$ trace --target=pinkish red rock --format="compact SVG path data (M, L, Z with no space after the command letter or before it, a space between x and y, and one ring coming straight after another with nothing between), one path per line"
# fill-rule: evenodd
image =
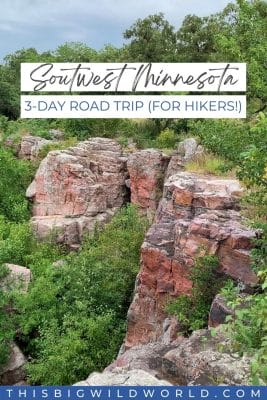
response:
M149 216L153 215L155 212L162 195L162 190L165 172L167 168L169 160L169 157L164 154L160 150L149 149L145 150L142 150L129 155L127 164L130 177L131 198L131 202L139 206L143 212Z
M37 160L41 149L45 146L49 144L53 144L57 142L50 140L35 136L29 136L31 135L22 137L19 152L18 154L19 158L33 161Z
M34 180L27 190L26 196L33 201L33 225L38 237L42 239L52 232L58 232L57 241L71 245L79 244L84 233L93 230L96 222L106 223L119 207L124 204L127 191L125 184L125 180L127 176L126 162L119 144L113 140L102 138L94 138L65 150L50 152L41 163Z
M244 226L238 211L238 202L243 190L238 181L194 174L186 172L181 172L168 179L164 186L164 193L153 224L147 234L141 252L141 268L137 280L134 298L128 313L128 326L125 344L125 349L141 344L163 340L167 343L173 341L179 331L179 323L172 329L172 333L166 338L164 327L165 321L169 318L165 311L165 306L167 301L182 294L190 294L192 283L190 279L190 272L195 260L201 253L201 248L203 254L217 255L219 259L219 270L237 281L241 281L246 285L253 285L257 283L257 277L250 267L250 250L255 231Z
M104 373L120 371L127 372L135 369L139 369L146 372L159 379L163 379L175 385L213 385L216 383L227 385L248 385L250 382L250 368L252 357L244 356L242 357L237 354L233 353L229 339L218 329L216 329L216 335L211 336L210 330L204 330L196 331L188 338L180 337L170 344L165 344L158 342L150 343L133 347L127 350L122 354L120 353L115 361L105 369Z

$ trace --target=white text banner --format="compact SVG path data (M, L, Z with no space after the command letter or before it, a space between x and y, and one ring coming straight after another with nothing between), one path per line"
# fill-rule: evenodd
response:
M242 95L184 95L180 96L176 95L111 95L107 96L103 95L27 95L21 95L21 118L246 118L246 96Z

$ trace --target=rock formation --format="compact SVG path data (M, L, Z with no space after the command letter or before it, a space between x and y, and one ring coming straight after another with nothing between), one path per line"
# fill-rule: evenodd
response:
M96 223L101 224L107 222L124 203L127 195L127 189L125 183L127 177L126 160L123 156L121 147L114 140L101 138L94 138L66 150L56 151L51 151L41 163L34 180L28 189L26 195L33 203L33 216L32 223L37 235L41 239L54 232L57 242L66 244L72 247L79 245L85 232L92 232Z
M250 255L251 241L255 236L255 232L243 225L238 211L238 201L243 189L236 180L222 179L185 172L181 172L167 179L164 186L164 193L154 222L147 234L141 250L141 268L137 280L134 298L128 313L128 325L125 348L156 341L172 342L176 337L179 326L175 318L171 318L166 315L164 308L167 301L182 294L190 294L192 285L189 274L195 259L201 253L200 248L205 248L209 254L218 256L220 264L218 271L249 286L257 283L257 278L255 274L250 268Z
M26 357L23 354L16 344L12 342L9 359L7 363L4 367L0 369L0 385L15 385L25 384L26 373L24 367L27 361Z
M127 165L130 177L131 201L134 204L140 207L141 211L150 218L152 218L157 210L158 204L162 196L162 191L165 173L170 159L170 157L166 156L162 151L151 149L134 152L130 155L127 162Z
M8 290L14 287L18 289L22 292L27 292L28 288L31 278L31 273L30 269L18 265L10 264L5 264L8 270L8 273L6 277L1 279L0 283L0 287L4 290Z
M47 145L56 143L56 142L52 140L48 140L40 137L27 135L29 136L23 136L21 140L20 146L18 154L19 158L27 160L35 161L39 159L38 158L40 151L43 147Z
M208 330L198 331L189 338L179 337L179 321L165 313L166 302L183 294L190 295L192 288L190 276L196 257L205 253L218 256L219 264L217 273L229 277L242 284L247 292L257 283L257 277L250 267L250 251L256 232L244 225L239 210L239 200L243 190L237 180L200 175L184 171L185 163L204 152L194 139L186 139L170 159L159 150L147 150L135 151L125 157L120 146L112 139L94 138L66 150L52 151L41 163L34 180L26 192L33 203L33 213L32 224L40 240L53 232L57 241L75 249L80 243L85 232L92 232L96 223L102 224L108 221L127 199L127 186L131 193L131 202L139 206L142 212L151 219L155 213L154 221L147 234L141 250L141 267L136 282L134 297L128 312L128 324L125 342L117 359L102 374L94 373L87 380L77 384L91 385L224 384L249 384L249 358L239 358L228 350L220 352L218 348L219 343L227 348L227 341L220 333L213 339ZM213 303L210 315L210 326L216 326L225 321L225 317L231 313L218 296Z
M120 368L115 368L112 372L106 371L102 373L93 373L84 381L78 382L73 386L167 386L172 385L168 382L163 380L158 379L149 373L143 370L139 369L134 369L127 371Z
M250 384L250 367L251 359L245 356L241 357L231 350L230 342L218 328L216 334L213 338L209 330L205 329L194 332L189 338L180 337L168 345L157 342L150 343L133 347L125 352L116 359L111 365L107 367L104 373L118 371L124 375L128 372L137 369L144 371L158 379L164 380L175 385L246 385Z

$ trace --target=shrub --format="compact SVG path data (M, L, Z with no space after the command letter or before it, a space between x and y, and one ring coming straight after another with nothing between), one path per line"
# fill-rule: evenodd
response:
M254 357L251 365L251 369L253 384L257 384L267 383L267 293L267 223L261 223L254 226L262 230L262 235L255 243L256 247L251 251L252 259L252 266L258 275L261 287L261 292L246 297L246 306L236 310L235 314L235 318L227 317L228 324L224 326L224 330L232 340L233 349L241 355L246 354ZM239 304L240 300L237 288L233 284L230 288L229 283L227 289L224 288L222 292L228 301L229 306L234 307Z
M9 346L11 341L15 335L15 327L12 318L7 314L5 310L11 300L11 297L9 293L3 291L3 290L0 286L0 369L6 362L8 358L9 354ZM4 278L8 274L7 269L4 265L0 264L0 280Z
M190 128L191 132L199 137L205 148L227 160L234 162L235 164L239 164L241 159L241 154L250 149L253 145L258 149L266 151L267 141L267 137L266 133L267 129L267 118L262 112L256 121L252 121L248 123L241 120L215 120L209 119L190 123Z
M215 272L218 265L218 260L216 256L204 255L197 258L193 267L190 273L190 278L193 284L191 295L181 295L176 299L168 303L166 309L167 312L176 316L181 325L182 332L188 334L197 329L201 329L207 325L209 312L212 300L222 286L222 281Z
M171 129L167 128L160 132L156 139L156 146L163 149L166 148L174 148L177 142L178 138L176 133Z
M29 162L18 160L8 151L0 147L0 168L1 172L0 181L0 214L4 215L7 219L18 222L27 220L29 217L28 203L25 197L26 188L31 182L33 175L33 168Z
M66 256L57 256L63 261L61 266L52 265L55 255L47 257L44 251L26 256L33 275L33 279L28 293L23 296L17 296L15 304L19 312L18 321L20 328L20 339L24 344L26 352L32 356L33 362L28 365L29 381L34 384L69 384L85 378L92 370L99 370L106 366L115 356L123 339L125 332L125 318L131 299L135 278L139 265L139 252L147 225L146 221L140 217L134 207L130 206L119 212L102 231L96 229L95 236L87 238L79 252L70 254Z

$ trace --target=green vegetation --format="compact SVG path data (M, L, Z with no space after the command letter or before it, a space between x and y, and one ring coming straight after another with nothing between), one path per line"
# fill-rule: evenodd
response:
M76 145L77 143L77 139L76 137L72 137L63 141L63 140L54 143L50 143L42 147L38 155L39 159L41 160L46 157L46 156L50 151L59 150L63 150Z
M166 311L176 316L178 319L181 325L182 332L187 335L191 333L195 330L200 329L207 326L209 312L212 300L222 286L223 282L222 278L218 277L215 271L216 267L218 267L218 260L216 256L204 255L198 257L190 273L190 278L193 283L192 292L190 296L186 295L182 295L167 304Z
M155 147L171 149L185 136L196 136L209 153L202 158L187 165L187 170L220 175L234 170L248 191L243 203L243 212L251 224L257 223L264 232L254 251L254 266L259 276L261 286L258 292L250 296L247 307L239 311L236 318L227 324L227 332L233 339L234 346L241 354L247 352L254 355L252 374L256 383L260 378L267 382L266 363L267 359L266 232L267 198L267 90L266 69L267 47L267 2L259 0L236 0L221 12L207 17L186 16L178 32L161 14L151 15L134 23L124 34L126 42L122 49L107 45L99 52L81 43L65 43L55 50L41 53L32 48L20 50L7 56L0 69L0 276L6 273L2 264L7 262L20 264L30 268L34 278L27 294L7 293L0 288L0 366L7 360L9 342L15 337L32 360L28 367L29 381L35 384L67 384L85 378L92 370L100 370L113 359L122 341L125 327L125 318L138 268L140 247L147 223L139 217L132 206L122 210L103 231L96 231L93 238L87 238L79 252L68 254L65 249L54 246L50 243L37 244L29 227L30 208L25 198L25 190L32 179L35 167L30 163L16 159L5 143L8 137L16 144L26 133L50 139L49 129L60 129L64 131L63 143L44 147L40 158L52 149L60 149L93 136L117 138L126 148L129 139L139 148ZM248 69L248 116L246 120L133 120L109 119L19 120L20 62L109 62L113 61L170 62L246 62ZM214 272L217 262L215 258L207 255L198 259L191 275L194 284L192 297L182 296L168 305L168 311L178 316L186 334L206 325L210 303L221 284ZM238 287L228 282L224 292L233 305L239 301ZM11 306L16 312L11 314L4 311Z
M258 385L263 382L267 383L267 297L266 293L267 285L267 223L256 226L262 229L262 237L255 242L257 246L252 252L254 266L260 280L261 292L247 297L246 298L247 307L236 310L236 318L228 317L228 323L225 327L225 330L232 339L234 349L242 355L245 354L253 355L252 371L253 383ZM234 308L242 301L240 297L238 289L233 285L228 284L228 288L221 291L228 301L229 305Z
M155 143L156 147L163 149L168 148L174 148L177 143L178 139L178 136L173 129L167 128L166 128L162 131L161 131L157 137L156 141Z
M9 151L0 147L0 169L1 173L0 184L0 214L5 215L9 220L21 222L28 219L30 217L28 203L25 197L25 192L33 177L33 169L30 163L17 160Z
M186 170L190 172L194 172L202 174L209 174L225 176L229 176L232 172L228 170L227 162L221 158L212 154L205 153L200 155L194 160L190 161L186 164Z
M0 262L16 262L29 267L33 275L32 283L27 294L12 292L12 303L16 311L16 315L4 316L4 311L0 311L0 325L2 320L10 326L8 333L2 326L1 332L4 332L4 337L0 337L0 357L3 362L6 358L6 343L15 333L15 327L19 325L19 339L27 354L30 354L33 360L28 366L29 382L36 384L70 384L85 377L94 370L101 370L112 361L119 349L125 334L125 325L126 313L129 306L135 278L139 265L139 254L147 224L145 220L139 217L134 207L129 206L118 213L103 231L96 231L94 236L86 240L78 253L64 254L63 250L49 244L37 245L26 224L16 225L14 230L8 228L0 250ZM10 299L1 297L1 310ZM52 264L61 259L59 264ZM5 223L1 228L5 231Z

